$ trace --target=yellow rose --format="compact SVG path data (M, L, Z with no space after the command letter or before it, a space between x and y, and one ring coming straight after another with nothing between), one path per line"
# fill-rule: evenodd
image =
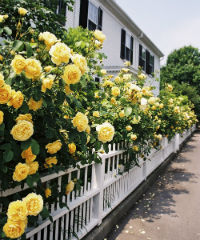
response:
M65 92L67 95L72 93L74 92L70 89L69 85L66 84L65 88Z
M86 130L88 126L88 120L87 116L80 112L79 111L73 119L72 122L74 127L76 127L79 132L82 132Z
M86 131L87 134L90 134L91 130L90 126L88 125L85 131Z
M25 221L27 217L28 213L28 211L26 207L26 204L24 202L17 200L18 201L11 202L9 205L7 213L8 219L11 220L15 222L20 221Z
M49 72L53 69L52 66L48 66L44 67L45 72Z
M56 165L58 161L56 157L48 157L50 158L46 158L45 161L44 167L46 168L50 168L54 166L52 165Z
M99 30L95 30L94 33L94 37L99 41L102 43L105 41L106 37L103 33L103 32Z
M140 122L141 118L140 116L134 116L131 122L133 124L138 124Z
M173 86L171 84L167 84L167 90L171 92L173 90Z
M24 8L20 7L19 9L18 7L18 12L21 16L25 16L26 15L28 11Z
M41 195L38 195L34 193L31 193L29 194L24 198L23 199L24 204L25 202L28 211L28 215L35 216L36 216L42 211L43 207L43 200Z
M16 119L17 124L19 121L25 120L30 122L33 123L32 119L32 115L30 114L19 114L19 115Z
M20 141L25 141L29 139L33 134L34 133L33 124L30 122L25 120L21 120L23 121L19 121L13 128L12 127L11 134L15 140Z
M126 61L125 60L124 65L127 67L131 66L131 62L130 61Z
M97 126L96 130L98 134L98 140L104 143L112 141L113 137L114 137L115 131L114 127L110 124L110 123L106 122L102 124Z
M9 16L7 14L3 16L5 18L3 19L8 19Z
M2 87L0 87L0 104L4 104L8 103L11 97L11 87L8 85L6 84Z
M103 87L111 87L115 84L111 81L109 80L106 80L105 82L104 80Z
M100 117L100 113L98 111L94 111L93 114L93 116L99 118Z
M5 84L4 79L4 77L2 73L0 73L0 87L1 87Z
M39 165L40 164L36 161L29 164L29 175L33 175L34 174L38 171Z
M159 107L161 110L164 106L165 105L161 103L159 106Z
M71 181L67 184L66 189L66 195L73 191L75 185L73 181Z
M146 75L142 73L138 75L138 78L141 80L145 80L146 79Z
M52 192L50 188L46 188L45 191L45 197L48 198L51 196Z
M1 24L4 20L4 16L2 15L0 15L0 22Z
M132 129L132 128L129 124L127 127L126 125L126 130L129 131L133 130Z
M75 84L79 82L81 77L81 72L79 68L74 64L70 64L66 66L64 72L63 76L62 77L66 84Z
M26 59L26 64L25 69L24 67L26 77L30 79L35 80L39 78L42 72L42 69L40 61L39 61L35 59L29 58L30 59Z
M29 111L30 110L36 111L42 107L43 100L42 99L42 98L38 101L33 100L32 96L28 102Z
M27 63L25 59L25 58L20 55L16 55L13 60L12 59L11 65L13 69L16 74L20 74L25 68Z
M117 84L123 83L123 78L122 78L118 76L116 77L114 78L116 79L114 79Z
M9 102L8 101L8 106L12 106L16 109L20 108L22 105L24 100L24 96L21 91L16 91L18 92L13 91L12 94L12 96Z
M114 104L118 103L117 102L115 98L113 96L111 99L111 103Z
M123 77L124 82L125 81L129 81L132 77L132 75L130 74L124 74Z
M4 118L4 114L1 110L0 112L0 126L3 122Z
M154 135L155 138L159 140L162 140L162 135L160 134L156 135Z
M154 97L150 97L148 101L148 103L152 105L155 104L156 100L156 98Z
M78 67L79 67L80 70L83 75L87 70L87 63L86 58L81 55L77 54L75 54L74 56L73 54L72 60L74 64Z
M139 150L139 147L136 145L134 145L132 149L136 152L140 151Z
M112 95L116 97L120 95L120 89L117 87L112 87L111 91Z
M44 41L45 44L47 48L48 51L58 40L55 35L49 32L44 32L39 34L39 39L40 41Z
M94 97L98 99L99 97L100 99L99 93L97 90L94 94Z
M76 150L76 146L75 143L70 143L72 144L68 144L68 146L70 154L74 154Z
M119 111L119 114L120 118L121 118L125 117L125 113L123 109L120 113Z
M41 91L45 93L47 88L48 89L50 90L52 88L54 81L55 76L51 75L50 75L47 77L42 79L42 86Z
M100 69L102 70L100 71L102 75L106 75L107 73L108 72L104 69Z
M135 134L131 134L131 140L135 141L137 139L137 135Z
M127 68L123 68L122 67L121 72L125 73L129 73L127 72L131 71Z
M19 182L27 178L27 177L29 173L29 166L27 164L19 163L18 163L15 168L15 170L13 174L13 180Z
M21 153L21 157L26 160L26 163L29 164L33 162L36 158L37 156L32 153L31 145L29 148L25 150Z
M59 150L60 152L60 150L62 146L62 144L60 140L56 140L58 141L55 141L52 143L47 144L45 148L46 148L48 153L53 154L57 153Z
M26 222L24 221L20 221L16 222L9 220L8 220L6 224L5 224L3 228L3 232L5 233L6 237L13 239L16 239L22 236L25 231L26 226Z
M71 51L69 47L63 43L57 42L59 43L57 43L53 46L51 48L49 52L49 53L51 56L51 58L52 62L56 64L56 65L60 65L62 63L68 63L70 58L71 53L69 52Z

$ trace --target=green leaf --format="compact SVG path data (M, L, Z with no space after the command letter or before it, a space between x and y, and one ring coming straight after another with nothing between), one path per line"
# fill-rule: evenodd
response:
M42 208L44 209L40 212L40 216L41 215L43 220L48 218L50 214L49 213L48 209L45 207Z
M29 43L25 43L27 55L27 57L31 57L33 53L32 47L31 47Z
M4 27L4 31L9 35L13 34L12 33L12 30L8 27Z
M6 143L2 145L0 145L0 150L11 150L11 144L10 143Z
M38 155L40 151L40 146L36 140L34 139L32 139L31 142L31 146L32 152L34 155Z
M0 136L4 136L5 124L3 122L0 126Z
M34 183L34 181L32 177L32 176L29 175L26 179L26 184L27 182L28 186L32 188Z
M26 141L21 143L21 149L24 150L28 149L31 145L31 140L30 139Z
M130 107L126 107L124 110L125 114L127 117L131 115L132 112L132 108Z
M8 168L6 166L2 166L1 169L3 173L7 173L8 172Z
M3 153L3 158L4 162L9 162L13 159L14 155L13 151L12 150L8 150Z
M13 50L16 51L22 51L24 47L24 43L23 42L19 40L15 40L13 44Z

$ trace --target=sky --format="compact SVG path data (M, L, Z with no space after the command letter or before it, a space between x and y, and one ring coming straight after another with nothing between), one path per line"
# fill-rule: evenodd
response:
M195 47L200 48L200 0L115 0L125 11L133 20L138 26L154 43L166 56L161 60L161 65L165 64L167 56L175 49L177 49L186 45L191 45Z

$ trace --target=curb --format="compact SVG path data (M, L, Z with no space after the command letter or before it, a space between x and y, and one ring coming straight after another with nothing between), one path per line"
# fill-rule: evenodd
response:
M103 240L110 232L114 226L118 223L120 218L124 217L127 213L133 206L149 188L149 187L153 185L156 180L157 180L158 176L164 172L171 161L177 156L188 140L192 137L195 132L195 130L188 138L184 140L184 142L180 145L179 150L177 153L173 153L156 169L152 172L148 178L139 185L133 192L110 213L102 222L100 226L96 227L82 239L85 240Z

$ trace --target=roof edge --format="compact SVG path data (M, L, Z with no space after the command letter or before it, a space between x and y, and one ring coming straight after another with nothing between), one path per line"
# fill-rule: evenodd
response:
M160 58L164 56L164 55L161 51L150 39L134 22L131 17L129 17L125 11L113 0L99 0L103 5L107 6L110 11L114 14L118 13L118 14L130 29L134 30L133 31L139 39L142 39L145 44L157 54Z

